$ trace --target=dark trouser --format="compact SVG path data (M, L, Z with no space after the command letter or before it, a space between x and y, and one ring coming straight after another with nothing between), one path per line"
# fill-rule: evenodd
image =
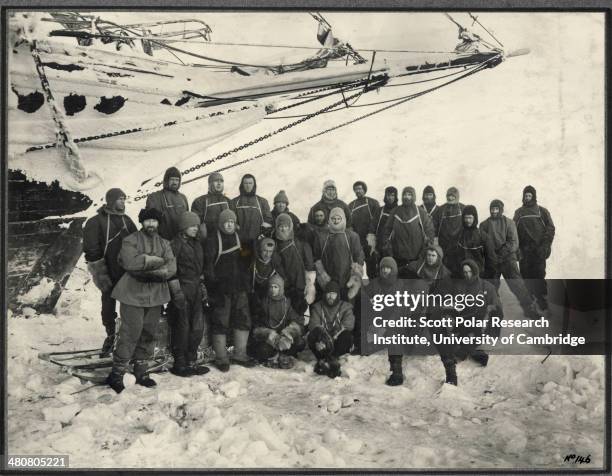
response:
M157 330L161 314L161 306L145 307L139 307L121 303L120 306L120 316L117 320L117 327L116 336L113 353L113 368L126 372L130 360L145 360L150 359L153 355Z
M202 299L199 282L185 282L181 281L181 288L185 296L186 303L184 309L179 309L172 303L168 306L170 319L172 350L176 367L183 367L188 363L197 361L197 352L204 333L204 319L202 305Z
M116 325L115 322L117 317L116 308L116 300L111 297L112 289L107 292L101 294L101 312L102 322L105 328L107 336L113 336L115 333L115 329Z
M265 340L267 339L258 339L251 335L248 342L247 349L247 354L259 361L264 361L274 356L278 351ZM294 339L292 346L287 350L281 353L292 356L295 356L305 348L305 340L301 337L297 339Z
M230 329L235 330L251 330L251 319L248 296L246 292L242 291L220 296L216 296L216 305L212 313L212 334L226 334Z
M500 277L503 276L512 292L517 298L523 308L528 307L532 302L530 294L526 287L519 271L518 264L516 261L506 261L506 262L498 264L495 269L489 268L485 269L484 277L495 286L496 291L499 291L500 283Z
M540 302L546 299L547 294L547 285L545 280L546 272L546 260L537 256L537 254L521 250L522 258L520 261L520 273L525 280L525 284L529 292Z
M317 327L308 334L308 345L311 350L317 359L320 359L332 356L337 357L349 352L352 345L353 339L352 331L344 330L338 335L336 339L333 339L326 330L321 327ZM325 345L325 347L322 351L317 350L315 344L322 341Z
M444 365L453 364L464 359L469 356L476 356L484 351L477 349L477 345L473 344L457 344L435 343L434 336L441 336L450 337L452 333L458 338L469 336L470 334L477 335L483 334L483 329L479 328L474 328L461 326L453 329L446 327L433 327L429 329L434 344ZM452 314L442 316L438 315L435 319L443 317L452 317ZM500 316L497 312L494 316ZM429 315L428 319L433 319Z

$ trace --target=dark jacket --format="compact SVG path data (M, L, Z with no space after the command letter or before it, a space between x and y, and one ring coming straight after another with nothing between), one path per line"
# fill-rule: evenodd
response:
M274 330L278 333L288 328L287 332L295 338L301 337L304 326L304 316L296 313L292 306L289 298L283 296L281 299L273 299L269 297L262 298L254 312L253 334L257 334L262 329Z
M176 277L182 282L186 281L193 282L198 282L203 273L204 261L204 252L201 244L198 239L186 237L180 233L171 241L171 246L177 262L177 268Z
M380 206L377 200L369 197L362 197L352 201L348 206L350 213L350 220L353 229L358 235L363 246L367 245L366 238L368 234L375 234L376 230L377 220L380 215Z
M281 275L284 279L286 292L289 293L295 290L303 291L306 285L305 276L305 271L315 271L313 256L311 247L306 243L296 238L284 241L276 239L276 249L282 261L282 266Z
M169 242L158 235L149 236L140 229L123 240L118 260L120 264L126 271L113 289L112 297L122 303L140 307L153 307L168 303L170 298L167 280L176 274L176 261ZM159 267L151 266L151 257L163 258L164 264Z
M329 232L325 235L317 236L313 253L315 261L320 259L327 274L342 287L343 289L351 276L353 262L363 266L365 257L358 235L351 229L336 233Z
M240 240L237 233L229 235L218 230L207 237L204 252L204 271L206 282L210 284L210 292L218 296L248 291L250 287L249 278L249 263L241 253L242 249Z
M385 228L389 218L398 205L396 200L395 204L389 205L385 204L384 206L379 209L379 213L376 219L375 231L377 243L377 250L382 256L383 252L384 238L384 234Z
M491 259L487 260L486 266L494 269L497 265L508 262L517 261L518 241L518 236L515 223L503 214L495 218L490 217L480 224L480 230L486 234L487 244L487 248L491 253Z
M197 198L192 202L191 211L198 214L201 223L205 223L208 234L214 233L217 227L219 213L224 210L229 208L230 199L222 193L212 192L210 192Z
M431 219L423 209L418 207L414 204L407 205L403 204L395 209L388 218L383 237L385 254L393 256L398 262L406 262L405 263L419 259L422 255L428 241L432 240L434 236L434 231Z
M246 243L254 240L261 234L261 227L264 222L273 225L272 216L268 202L265 198L254 194L245 195L241 188L241 194L230 201L230 209L236 213L237 218L237 222L239 226L238 233L242 241Z
M478 228L478 214L475 207L468 205L463 209L463 216L470 214L474 216L474 223L469 227L463 224L462 232L456 244L445 253L445 261L451 272L454 277L459 278L463 277L461 266L462 262L467 259L472 259L479 267L481 277L485 268L485 262L491 254L490 246L491 244L487 238L487 234L483 230Z
M324 299L315 303L311 307L310 319L308 325L308 330L311 331L317 327L322 327L333 337L342 330L352 331L355 324L355 318L353 312L353 306L347 302L339 300L337 304L333 306L328 306Z
M456 245L462 230L463 223L462 218L462 214L464 207L463 203L446 203L439 207L439 213L436 218L437 222L435 225L435 236L437 236L439 244L445 252L449 249Z
M516 224L520 249L525 254L531 254L536 253L547 258L550 254L550 248L555 235L555 227L550 214L546 208L539 206L534 199L531 204L522 206L516 210L513 220Z
M123 239L129 235L137 231L137 228L129 216L109 210L106 206L102 206L97 211L97 215L87 220L83 232L83 249L85 256L86 262L93 262L104 258L112 283L116 284L124 273L124 269L119 265L118 258Z
M178 191L168 190L169 174L167 170L163 180L163 190L155 192L148 196L146 204L147 209L155 208L162 213L163 218L158 228L158 232L161 237L170 241L179 233L178 218L184 211L189 211L189 205L186 196Z

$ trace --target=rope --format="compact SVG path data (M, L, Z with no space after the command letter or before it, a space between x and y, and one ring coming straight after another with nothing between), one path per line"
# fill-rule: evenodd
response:
M474 16L472 13L468 12L468 14L473 20L476 23L483 28L483 30L489 34L501 47L505 47L504 46L488 29L482 25L478 19L478 17Z
M125 39L142 40L162 42L170 41L174 43L189 43L213 46L255 47L260 48L294 49L311 50L315 51L326 50L334 50L332 47L279 44L245 43L223 42L183 39L164 40L157 37L145 36L124 36L104 34L92 34L85 32L70 32L61 31L57 32L51 32L51 36L80 36L93 38L104 37L114 39ZM375 48L356 48L357 50L369 52L402 53L435 54L453 54L457 55L461 53L454 51L422 50L387 49ZM228 63L237 65L239 63Z
M474 69L457 78L455 78L443 84L398 100L394 103L362 115L306 137L283 145L262 153L208 173L193 178L183 182L183 184L187 184L197 180L203 179L211 174L221 172L239 166L257 159L265 157L274 153L291 147L310 140L372 116L402 104L406 102L436 90L470 76L487 67L488 64L502 56L500 54L481 63L480 67ZM319 113L325 112L322 110L306 117L313 117ZM338 105L338 102L326 108L334 107ZM357 95L350 96L349 99ZM211 163L215 160L211 158ZM345 101L339 101L340 104Z

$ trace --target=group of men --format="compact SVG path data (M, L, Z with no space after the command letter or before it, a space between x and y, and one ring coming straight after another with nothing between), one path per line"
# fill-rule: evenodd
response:
M334 181L324 182L321 199L311 207L305 224L290 210L286 191L278 191L271 209L267 200L257 193L256 177L248 173L242 177L237 198L229 199L224 193L224 177L218 172L208 177L209 192L195 199L191 206L180 190L181 172L172 166L164 174L163 189L151 194L139 215L140 231L125 213L125 194L115 187L106 193L106 203L84 226L84 252L93 280L102 293L102 320L107 333L102 352L113 354L113 366L107 382L117 393L123 390L123 378L131 361L138 385L155 386L147 371L147 360L151 358L158 324L165 305L171 332L171 347L175 362L170 372L182 377L205 374L210 369L197 363L197 351L210 318L215 365L223 373L233 364L251 367L257 364L290 369L297 354L308 346L316 357L315 373L336 377L341 371L338 357L351 351L360 352L360 306L354 303L360 297L364 267L370 282L364 292L395 287L400 278L422 279L429 284L451 278L464 278L470 287L492 287L490 307L501 306L497 292L500 277L504 275L528 318L546 307L545 268L555 231L549 212L537 203L535 188L528 186L523 190L523 203L512 220L504 216L504 204L499 200L491 201L489 217L479 225L475 206L461 204L457 188L448 188L445 204L438 205L433 187L423 189L423 205L416 205L416 191L406 186L399 197L396 187L386 187L383 206L368 195L364 181L355 182L353 189L357 198L348 204L339 199ZM459 350L440 348L440 355L447 371L447 382L457 384L454 367ZM401 354L388 350L392 373L386 384L397 385L403 382ZM482 352L470 348L469 354L486 366ZM230 358L227 349L229 335L234 349ZM117 300L120 304L119 316L115 313Z

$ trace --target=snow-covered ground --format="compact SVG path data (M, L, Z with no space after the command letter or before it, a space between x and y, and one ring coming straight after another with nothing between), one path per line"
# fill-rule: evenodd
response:
M519 356L493 356L485 369L467 361L458 365L459 388L443 385L444 371L438 357L405 358L405 385L393 389L384 385L389 366L384 354L346 358L343 376L333 380L312 374L312 356L306 352L293 370L232 368L227 375L214 370L202 377L184 380L167 373L155 376L159 386L154 390L131 386L119 396L103 386L70 395L84 388L78 379L60 373L56 367L37 359L39 352L99 347L104 337L99 315L99 295L80 261L53 315L31 315L27 310L8 319L8 445L10 454L68 454L73 467L168 467L201 468L230 467L511 468L574 468L562 459L568 454L591 455L588 470L602 466L604 455L604 358L595 356ZM491 198L503 199L508 216L519 206L524 185L535 185L540 203L550 210L558 230L548 268L550 278L602 278L604 253L603 16L584 14L483 13L479 18L507 43L532 48L531 55L517 58L387 112L225 173L227 195L236 196L241 174L251 172L258 178L258 192L270 200L279 189L287 190L291 209L304 219L310 206L319 199L323 180L335 178L341 198L350 201L352 183L361 178L369 184L368 195L381 199L386 185L435 186L440 201L451 184L461 189L461 202L475 204L484 220ZM426 48L425 31L452 48L456 42L452 25L433 23L432 14L373 15L329 13L326 18L357 48L406 47L406 36L423 41L416 48ZM208 16L217 40L279 42L270 26L272 17L223 14ZM239 154L224 165L292 141L370 110L366 108L324 115L314 124L297 127ZM180 166L188 167L282 125L284 121L266 121L210 149ZM405 90L400 86L364 96L363 103L403 96ZM206 190L206 179L183 187L191 201ZM505 307L516 308L516 301L504 285L501 292ZM282 13L277 24L288 30L293 14ZM140 203L128 203L130 214L136 217ZM117 186L134 177L117 177ZM246 28L230 28L234 22Z

